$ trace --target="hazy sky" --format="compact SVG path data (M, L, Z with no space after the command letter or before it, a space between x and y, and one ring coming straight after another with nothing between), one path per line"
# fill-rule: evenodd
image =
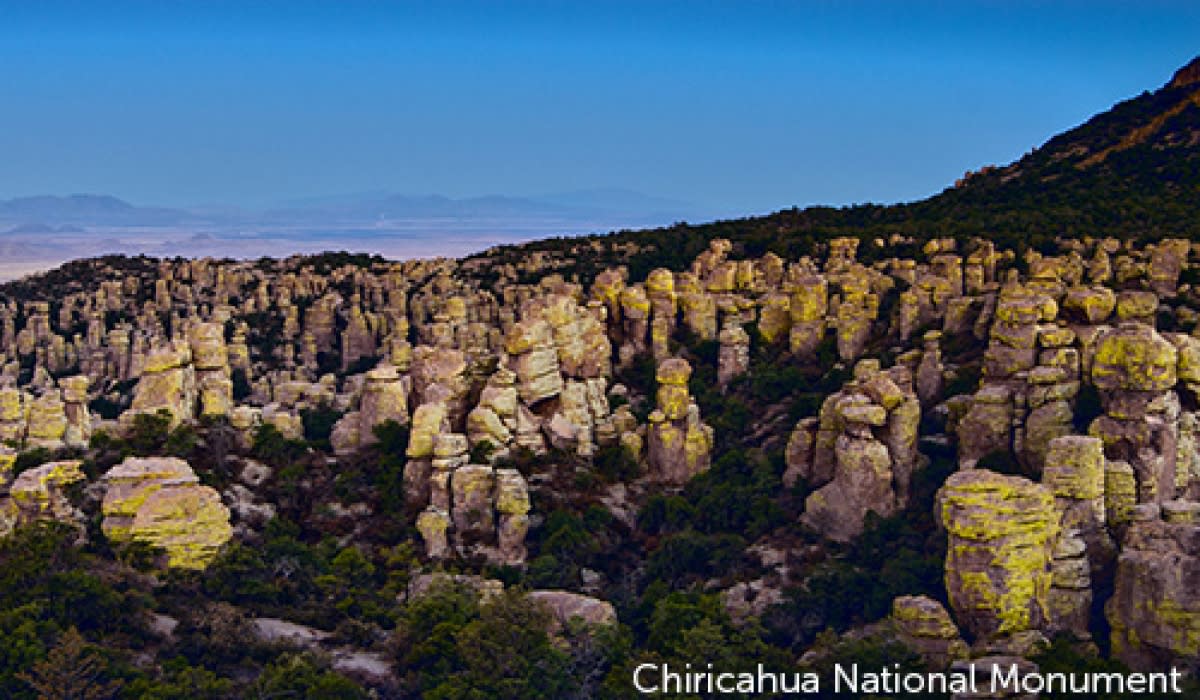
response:
M256 205L294 197L376 190L468 196L492 193L521 194L619 186L748 213L804 204L910 200L938 191L968 168L1009 160L1118 100L1155 88L1200 51L1200 2L806 2L599 0L588 2L188 2L0 1L0 198L40 193L106 192L143 204L187 205L216 202Z

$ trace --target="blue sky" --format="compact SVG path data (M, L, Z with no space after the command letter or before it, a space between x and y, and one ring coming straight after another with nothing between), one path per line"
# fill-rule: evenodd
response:
M373 190L470 196L494 193L521 195L599 187L619 187L696 202L730 212L763 212L797 204L909 200L935 193L969 168L1010 160L1115 102L1160 85L1200 50L1200 2L760 2L753 1L433 2L59 2L49 1L0 3L0 198L45 193L106 192L142 204L185 205L219 202L258 206L292 198Z

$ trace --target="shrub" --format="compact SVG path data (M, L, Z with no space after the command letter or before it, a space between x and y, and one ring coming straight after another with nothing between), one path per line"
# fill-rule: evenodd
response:
M594 465L597 472L606 482L610 483L631 481L637 478L640 473L640 468L636 457L624 445L617 444L600 448L594 458Z
M322 403L318 407L301 411L305 439L309 444L318 449L327 450L331 449L330 438L335 424L345 413L332 408L326 404Z
M135 455L143 457L159 454L166 446L172 420L171 414L164 408L155 413L140 413L135 415L126 442Z

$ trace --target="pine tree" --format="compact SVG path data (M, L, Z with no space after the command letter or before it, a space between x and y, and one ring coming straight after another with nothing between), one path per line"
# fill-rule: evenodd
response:
M120 681L107 682L103 680L104 668L103 663L87 645L85 640L74 626L62 633L57 643L49 652L46 658L34 664L30 672L20 672L17 677L29 685L37 694L39 700L107 700L116 694L120 686Z

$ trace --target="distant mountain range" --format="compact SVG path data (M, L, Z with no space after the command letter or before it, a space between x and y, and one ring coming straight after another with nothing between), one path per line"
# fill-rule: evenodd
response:
M659 225L681 219L708 219L720 213L688 202L655 197L620 189L594 189L526 197L495 195L461 198L432 195L419 196L382 192L311 198L290 201L262 211L250 211L216 205L193 209L138 206L109 195L33 196L0 201L0 219L9 234L60 232L61 227L127 227L196 225L259 226L285 226L378 225L391 221L448 220L504 223L510 226L526 220L555 220L570 224L633 226Z
M464 255L496 245L537 239L658 226L678 221L712 220L722 213L687 202L655 197L623 189L595 189L522 197L496 195L464 198L375 192L300 199L255 211L217 204L189 208L141 207L109 195L39 196L0 200L0 257L10 262L56 262L108 253L145 254L156 256L260 257L338 250L377 253L397 258Z
M35 232L39 226L86 225L167 225L180 222L188 217L187 213L179 210L151 207L138 207L115 197L104 195L77 194L68 196L32 196L0 201L0 221L11 222L19 230L9 232Z

